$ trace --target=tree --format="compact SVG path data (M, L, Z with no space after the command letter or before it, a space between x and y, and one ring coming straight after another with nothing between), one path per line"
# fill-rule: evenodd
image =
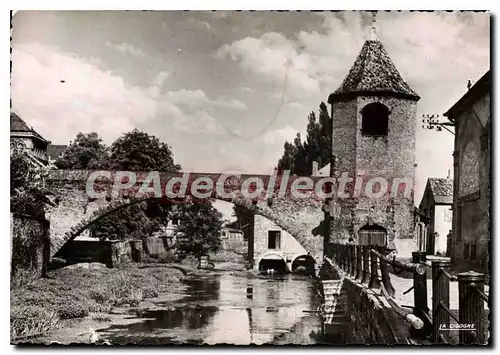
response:
M159 139L144 132L135 129L123 135L112 144L110 149L109 164L109 169L115 170L144 171L148 171L153 170L167 172L177 172L181 170L181 166L174 163L173 154L169 145L162 142Z
M325 103L321 102L320 106L319 123L320 126L319 131L319 162L320 167L327 165L331 162L332 150L332 134L333 132L332 121Z
M284 146L284 153L282 157L278 162L277 171L278 169L278 174L282 174L284 170L288 170L292 171L294 163L294 160L295 150L293 145L287 141L285 141Z
M198 260L209 252L217 252L220 248L221 244L220 235L223 222L222 215L218 210L213 207L210 201L202 200L187 204L182 204L178 206L179 217L179 224L175 232L178 236L178 240L176 244L176 253L181 260L189 255L195 256Z
M79 133L75 139L64 152L62 157L57 160L56 165L63 169L94 169L146 171L150 170L169 171L180 171L180 165L175 164L172 152L168 145L159 141L159 139L144 132L134 130L123 135L114 142L110 147L106 147L97 133ZM95 222L91 228L92 235L101 239L138 239L143 240L160 230L162 224L167 224L169 212L169 205L159 201L147 201L130 205L104 217ZM147 243L143 243L147 254Z
M162 142L156 137L135 129L118 138L109 149L109 154L105 155L105 159L100 161L100 169L140 171L152 171L175 172L180 171L181 166L174 163L174 158L170 146ZM162 225L167 225L171 205L160 200L152 200L139 204L135 204L117 211L111 215L107 216L96 222L93 228L93 235L102 238L107 236L122 239L142 239L145 252L149 254L147 247L146 238L159 231Z
M56 166L61 169L102 169L106 168L104 163L107 157L107 148L98 134L94 132L86 134L79 132L74 141L70 142L69 146L65 149L63 156L58 158L55 163Z
M102 240L138 239L143 240L147 237L160 230L161 224L160 219L147 216L147 202L144 201L139 203L133 204L104 217L91 226L91 232L93 236Z
M284 151L283 155L279 160L277 166L278 172L281 173L285 170L290 170L291 174L295 174L301 176L310 176L312 173L312 165L314 161L318 162L320 168L330 163L330 159L332 152L332 123L325 103L321 102L319 109L319 118L318 120L315 113L311 112L308 117L307 133L306 140L303 142L299 133L297 135L293 143L286 141L284 145Z
M39 218L45 218L45 204L52 204L48 197L51 193L44 187L44 178L47 173L47 169L37 166L29 155L22 141L16 140L11 142L11 164L10 168L11 178L11 196L10 200L11 208L11 212L24 214Z
M293 174L296 174L300 176L310 176L312 171L312 162L309 162L308 151L308 143L302 143L300 133L296 133L298 134L294 140L294 144L295 152L294 159Z
M44 178L47 172L46 170L35 163L34 158L30 156L21 140L11 140L11 162L10 171L11 175L10 204L11 212L17 214L28 215L30 219L44 220L45 216L45 208L46 204L54 205L49 199L50 192L44 187ZM22 232L16 234L12 240L11 251L11 274L13 277L19 268L36 269L39 262L40 249L43 245L43 239L44 235L39 229L30 223L22 223Z

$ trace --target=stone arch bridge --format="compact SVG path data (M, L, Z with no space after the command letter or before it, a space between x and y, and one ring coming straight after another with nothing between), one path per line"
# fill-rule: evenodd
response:
M68 242L74 239L100 218L139 201L157 198L161 198L177 203L194 199L192 185L198 179L204 180L205 184L210 181L219 181L223 174L183 173L158 173L154 174L134 172L102 172L79 170L52 170L46 178L47 188L55 195L57 204L49 209L47 215L50 222L51 258ZM294 198L290 193L290 189L298 178L290 177L285 181L282 176L264 175L224 176L223 186L224 196L217 195L215 187L211 194L206 193L205 198L214 198L234 203L268 219L290 234L319 262L323 257L323 236L321 231L325 214L322 200L316 196L313 189L301 188L302 198ZM187 188L184 196L169 197L162 191L155 189L155 182L159 182L162 190L171 178L179 178L187 174ZM260 194L256 194L258 184L245 185L245 181L254 180L259 177L264 184ZM254 192L252 196L244 195L241 191L245 188ZM143 186L149 186L149 192L140 194ZM311 177L316 183L320 178ZM273 179L277 181L270 187ZM179 189L172 189L179 193Z

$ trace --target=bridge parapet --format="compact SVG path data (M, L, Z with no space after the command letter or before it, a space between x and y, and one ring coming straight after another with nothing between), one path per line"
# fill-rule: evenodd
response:
M46 180L47 187L55 194L59 202L57 206L50 209L47 214L51 224L51 254L52 258L63 245L77 236L101 217L134 203L134 198L148 177L148 173L137 173L133 187L126 187L116 190L112 179L101 176L94 181L89 183L89 176L96 172L79 170L55 170L50 172ZM277 191L269 193L269 199L265 190L260 194L264 197L247 197L239 190L238 184L228 181L225 187L227 193L234 192L231 196L226 197L215 195L216 198L225 201L244 207L257 214L264 216L289 233L318 261L322 259L323 237L313 235L313 230L319 226L324 215L321 209L321 201L315 197L312 191L302 193L307 197L295 198L287 193L280 197ZM168 198L164 196L159 197L174 203L183 203L198 198L189 193L193 189L187 189L187 194L183 197ZM200 177L218 178L222 174L191 174L190 182ZM155 198L154 190L140 196L143 200ZM182 174L165 173L164 180L168 177L182 176ZM89 187L100 196L89 195ZM119 172L110 172L111 176Z

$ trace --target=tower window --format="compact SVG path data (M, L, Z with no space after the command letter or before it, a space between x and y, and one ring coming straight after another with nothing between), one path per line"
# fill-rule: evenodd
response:
M388 133L389 110L386 106L380 103L376 102L367 105L363 108L361 112L362 116L362 126L361 130L363 135L372 136L386 136Z

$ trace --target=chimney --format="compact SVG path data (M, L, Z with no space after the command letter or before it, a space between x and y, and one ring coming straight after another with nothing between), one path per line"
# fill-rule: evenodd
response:
M450 179L451 170L449 168L448 171L447 179Z

